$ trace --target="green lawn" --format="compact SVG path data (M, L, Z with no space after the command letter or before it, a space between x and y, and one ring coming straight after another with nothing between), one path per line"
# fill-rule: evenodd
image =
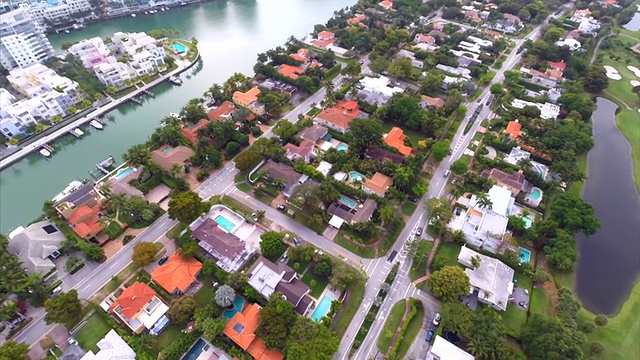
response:
M406 310L406 303L404 299L396 303L392 308L386 319L385 323L379 335L377 342L377 347L383 354L387 354L392 341L401 322L404 314Z
M426 259L423 260L419 262L421 263L413 263L411 268L410 269L409 276L411 280L412 281L413 281L426 275ZM431 252L433 247L433 243L432 242L428 242L427 252L429 253Z
M398 359L404 359L406 354L411 346L414 342L417 335L420 331L422 327L424 316L425 318L425 311L422 305L416 299L416 305L418 310L416 314L411 321L403 337L400 341L396 354Z
M445 266L454 266L458 264L458 255L460 251L460 246L456 244L442 241L439 245L435 256L443 256L446 260Z
M417 207L417 205L416 204L409 201L405 201L405 202L402 206L402 211L405 216L412 216Z
M365 247L359 246L344 238L343 232L339 232L334 239L334 242L355 254L360 256L364 258L375 258L375 249L371 247Z
M580 197L582 196L582 192L584 185L585 181L577 181L570 184L568 191ZM577 163L578 169L586 175L587 175L587 154L586 153L577 156Z
M215 297L215 293L213 287L213 280L210 276L201 275L198 281L203 285L201 289L195 294L194 299L197 303L199 307L203 307L212 302Z
M185 225L181 223L179 223L167 232L167 237L174 240L178 239L180 237L180 233L186 229L187 225Z
M333 326L333 330L340 339L342 338L355 314L360 306L364 295L364 290L365 290L363 282L359 282L349 288L350 294L349 301L342 306L342 312L338 319L335 322Z
M295 263L299 263L299 267L296 271L300 274L302 274L309 265L310 262L298 261L294 261L293 259L289 258L287 265L295 270L295 266L294 268Z
M234 182L238 183L239 182L243 182L245 180L246 176L244 173L239 173L234 176Z
M86 350L91 350L95 353L99 351L99 349L96 345L111 329L110 325L98 314L96 313L88 318L87 323L80 328L74 335L80 346Z
M316 116L317 115L321 112L321 109L314 107L313 106L306 114L307 116L312 117Z
M250 192L252 188L251 187L251 186L243 182L241 183L236 185L236 187L240 190L244 192Z
M102 231L112 240L115 239L123 233L124 231L120 225L115 221L110 221L109 225Z
M510 304L507 307L506 311L500 313L503 319L507 334L515 338L520 338L521 330L525 324L527 320L527 314L526 310L521 309L516 306Z
M545 295L543 288L534 288L531 294L530 304L529 309L532 314L538 314L544 316L552 316L553 305L550 298Z
M311 287L310 295L315 298L318 298L326 287L328 283L328 279L323 276L319 276L314 273L310 268L303 277L302 280L303 282ZM311 286L311 280L315 280L316 284L313 286Z
M179 336L181 332L181 328L173 324L169 324L157 337L158 342L157 343L157 350L158 354L160 351L168 346Z
M465 155L467 154L460 156L460 160L467 165L467 168L470 165L472 158L470 155Z

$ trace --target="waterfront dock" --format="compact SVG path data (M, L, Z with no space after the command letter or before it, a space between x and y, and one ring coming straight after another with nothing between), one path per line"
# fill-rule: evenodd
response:
M200 60L200 54L199 52L193 61L177 61L178 68L141 87L121 98L113 100L92 111L86 115L57 129L51 133L40 138L23 147L21 147L16 151L0 159L0 170L2 170L31 153L38 150L47 144L62 136L67 134L74 129L84 124L88 124L92 120L97 120L104 124L102 117L119 106L134 99L136 103L143 104L137 97L142 96L151 89L172 77L177 75L190 68Z

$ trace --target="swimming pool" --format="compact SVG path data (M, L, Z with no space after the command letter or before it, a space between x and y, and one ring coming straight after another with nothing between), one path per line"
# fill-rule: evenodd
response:
M163 148L162 151L163 152L169 152L173 149L172 148L171 146L167 146Z
M341 144L337 146L336 150L339 151L347 151L348 149L348 145L343 143L341 143Z
M531 216L525 216L520 219L522 219L524 223L524 227L527 229L531 228L533 222Z
M123 179L125 177L134 170L132 167L127 167L125 168L120 170L115 176L116 179L119 180Z
M541 190L537 188L534 188L531 193L530 192L529 198L533 200L537 200L540 199L541 195Z
M316 308L312 314L311 318L314 320L318 322L329 312L331 305L332 301L336 299L335 298L332 293L326 293L321 300Z
M356 202L355 201L344 196L341 196L340 199L341 201L352 208L354 208L356 206Z
M203 339L199 338L197 342L192 346L182 359L185 360L196 360L203 352L208 351L210 347Z
M243 306L244 304L244 300L242 297L238 296L233 300L234 307L235 308L231 309L224 310L223 315L225 318L230 319L238 312L242 311Z
M520 263L528 263L530 262L531 252L530 250L520 247L519 248L520 260L519 258Z
M185 46L184 45L179 43L176 43L172 45L172 48L178 53L182 53L186 51L187 50Z
M332 139L332 135L328 133L324 135L321 139L321 140L326 142L331 140Z
M221 215L218 215L214 220L220 227L228 232L230 232L234 229L236 225L232 222Z
M364 181L365 179L364 175L354 171L349 172L349 174L351 181Z

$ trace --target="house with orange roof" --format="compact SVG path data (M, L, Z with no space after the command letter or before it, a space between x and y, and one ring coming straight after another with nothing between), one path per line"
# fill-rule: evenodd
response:
M81 205L74 210L67 219L76 234L87 241L94 238L102 231L103 227L100 223L100 201L92 206L86 205Z
M288 55L294 59L303 63L307 63L310 59L309 53L308 49L302 48L295 53L293 54Z
M236 109L235 104L229 101L225 101L217 107L208 113L207 116L210 120L215 121L224 121L230 119L233 113Z
M437 97L431 97L424 95L421 98L421 100L420 105L424 108L432 106L433 107L440 108L444 106L446 102L442 99Z
M324 30L325 31L320 31L317 36L317 39L320 40L331 40L335 39L335 34L332 32Z
M355 25L363 27L367 27L363 22L367 20L369 18L364 14L357 14L352 18L348 19L347 22L350 25Z
M248 109L256 115L265 115L265 106L257 100L260 93L260 89L258 87L254 87L246 92L237 91L233 93L233 101L236 105L244 107Z
M415 35L414 42L419 43L425 43L431 45L435 45L435 39L434 37L430 35L426 35L421 33L419 33Z
M500 33L492 30L487 29L483 29L485 30L483 31L485 35L491 38L491 40L495 41L499 40L502 36Z
M362 186L362 190L370 194L379 196L383 198L385 197L388 190L393 184L393 180L390 177L378 172L377 172L370 178L366 179Z
M109 308L109 312L118 318L131 329L134 334L140 334L145 328L152 331L153 334L157 334L169 321L165 315L169 308L150 286L144 283L136 282L123 291L121 295L117 298Z
M316 39L311 40L311 44L318 47L323 48L329 47L330 46L334 43L335 39L335 35L333 32L327 31L323 31L319 32Z
M191 124L191 123L183 125L181 129L181 132L185 138L195 145L198 143L198 130L206 127L209 122L205 119L201 119L195 124Z
M296 79L301 75L305 74L305 70L300 67L286 64L281 64L278 68L278 73L284 76L292 79Z
M518 120L514 120L516 121L510 121L507 125L507 127L503 134L509 135L511 138L516 139L520 138L522 134L521 129L522 127Z
M386 10L393 10L393 2L388 0L384 0L378 3L378 5L382 7Z
M360 114L359 107L357 101L347 101L343 100L333 107L325 109L316 116L315 122L319 124L344 134L348 131L350 122Z
M463 12L465 16L469 19L470 22L478 22L476 23L482 22L482 20L479 15L477 10L468 10Z
M404 134L402 129L398 127L393 127L389 132L384 138L384 142L389 146L394 148L398 150L402 155L407 156L411 154L412 148L404 144L406 137Z
M250 304L241 312L237 312L230 321L228 321L223 333L226 336L242 349L248 353L256 360L280 360L284 359L284 355L277 351L267 349L263 340L258 337L255 333L259 325L259 315L261 308L258 304Z
M178 294L185 293L191 286L196 281L196 277L202 269L203 265L197 259L190 257L183 257L179 251L177 251L169 257L167 262L154 270L151 274L153 281L172 294Z

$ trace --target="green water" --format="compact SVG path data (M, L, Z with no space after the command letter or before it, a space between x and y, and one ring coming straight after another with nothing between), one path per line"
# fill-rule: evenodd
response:
M183 85L179 88L166 83L154 88L155 98L144 100L143 106L133 105L124 105L110 113L113 117L103 132L85 127L85 136L79 140L70 136L61 138L53 145L55 149L54 155L48 160L34 153L0 173L0 233L6 233L19 225L26 225L41 214L42 203L56 195L72 180L90 177L88 171L94 168L94 164L112 154L119 162L122 155L131 145L145 141L162 118L172 112L176 112L191 98L200 96L213 82L221 83L236 71L251 75L256 59L256 54L284 43L289 36L303 37L313 29L313 25L325 22L334 11L354 4L355 0L216 0L205 3L178 8L152 15L140 15L135 18L127 17L92 25L80 31L50 36L50 40L55 49L59 50L64 42L75 41L96 36L107 37L118 31L145 31L158 28L169 28L181 31L184 38L197 37L202 57L201 62L182 75Z

